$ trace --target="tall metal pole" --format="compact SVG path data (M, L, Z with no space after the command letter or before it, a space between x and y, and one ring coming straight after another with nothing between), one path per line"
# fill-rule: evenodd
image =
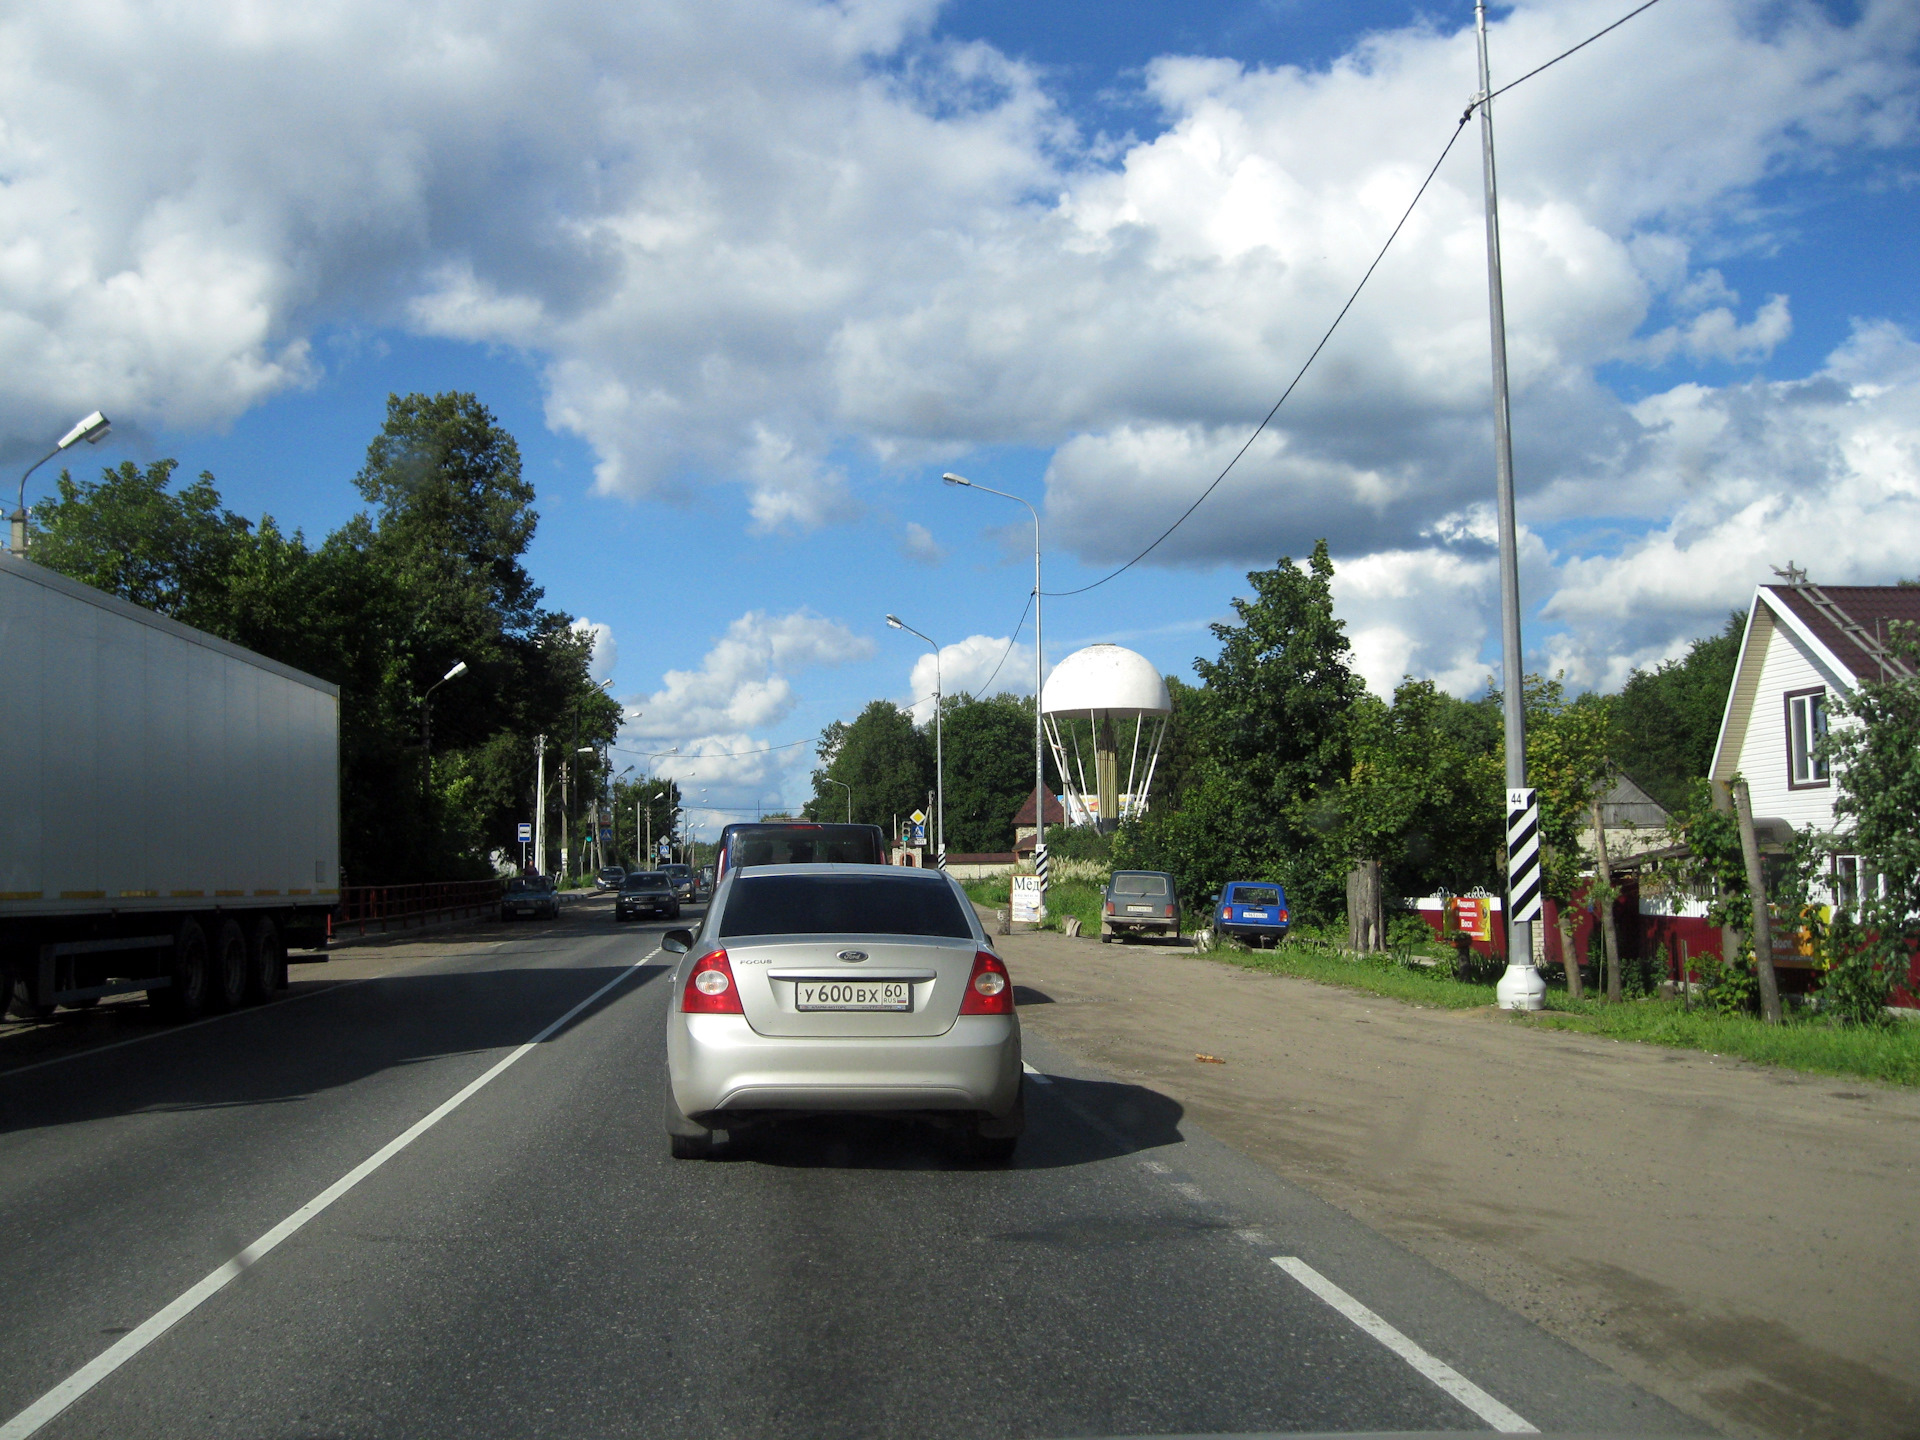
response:
M1527 779L1524 706L1524 656L1522 643L1508 379L1494 143L1485 0L1476 0L1479 83L1478 103L1483 155L1483 181L1487 245L1496 458L1497 514L1500 562L1505 770L1511 812L1512 792L1525 790ZM1544 1007L1545 985L1533 964L1532 920L1515 920L1510 886L1507 911L1508 967L1496 989L1501 1008L1536 1010Z
M547 873L545 842L545 827L547 799L544 777L544 754L546 746L546 736L540 733L535 739L537 764L535 832L534 847L535 858L534 867L535 872L542 875Z
M1035 531L1035 571L1034 590L1035 630L1035 771L1036 821L1034 863L1039 889L1037 913L1040 920L1047 916L1048 866L1045 830L1044 741L1041 709L1044 674L1042 609L1041 530L1037 510L1028 507L1033 514Z

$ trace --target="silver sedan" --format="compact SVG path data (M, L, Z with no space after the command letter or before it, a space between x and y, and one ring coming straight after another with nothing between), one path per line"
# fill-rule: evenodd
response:
M918 1114L958 1130L973 1158L1009 1160L1024 1125L1020 1035L1009 976L958 883L938 872L868 865L755 866L731 872L721 884L698 932L669 931L662 944L678 955L667 1027L667 1129L675 1157L698 1158L711 1152L716 1132L795 1113L886 1112Z

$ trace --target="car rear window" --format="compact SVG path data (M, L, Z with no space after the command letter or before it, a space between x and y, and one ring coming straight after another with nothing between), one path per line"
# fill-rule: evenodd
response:
M1111 882L1111 890L1114 894L1164 897L1169 894L1168 877L1159 874L1122 872L1114 875Z
M663 873L653 872L636 872L626 876L623 885L625 889L664 888L670 885L669 877Z
M519 893L531 891L541 888L537 882L526 878L517 878L509 880L506 888L509 893Z
M746 876L735 881L721 918L720 935L724 938L768 935L859 934L971 938L973 931L950 884L943 877L907 877L896 873L875 876L817 875Z
M1232 902L1238 904L1264 906L1277 906L1279 902L1279 893L1277 887L1250 885L1239 885L1232 889Z
M797 830L789 832L736 836L732 842L731 859L735 867L817 863L874 863L877 859L870 835Z

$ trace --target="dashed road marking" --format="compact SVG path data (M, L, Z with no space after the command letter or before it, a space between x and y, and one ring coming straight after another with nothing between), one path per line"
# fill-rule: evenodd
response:
M1414 1368L1499 1433L1539 1433L1538 1428L1421 1347L1297 1257L1276 1255L1271 1262Z
M639 971L650 955L626 968L410 1127L94 1358L0 1426L0 1440L25 1440L302 1228L608 992Z

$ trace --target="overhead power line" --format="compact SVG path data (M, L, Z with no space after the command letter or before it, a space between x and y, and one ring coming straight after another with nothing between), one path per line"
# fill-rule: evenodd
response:
M1216 477L1170 525L1131 559L1093 582L1073 589L1042 592L1050 598L1072 597L1102 586L1137 565L1187 521L1229 475L1285 403L1334 334L1405 225L1463 129L1478 107L1531 79L1657 4L1659 0L1648 0L1590 36L1486 96L1477 96L1467 107L1395 226L1323 334L1282 394Z

